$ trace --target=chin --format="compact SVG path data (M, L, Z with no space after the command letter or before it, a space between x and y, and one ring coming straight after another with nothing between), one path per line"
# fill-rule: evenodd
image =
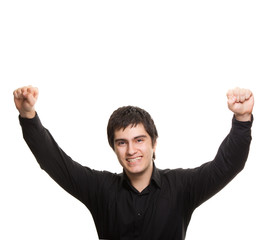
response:
M150 167L145 167L138 166L134 167L127 167L126 170L127 171L131 174L138 175L144 174L149 168Z

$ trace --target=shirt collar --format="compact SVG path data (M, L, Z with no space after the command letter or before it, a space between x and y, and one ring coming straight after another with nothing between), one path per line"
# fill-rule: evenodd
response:
M160 173L158 168L156 168L154 161L153 164L153 170L151 178L151 182L154 182L157 186L157 187L161 188L161 178ZM130 181L130 180L124 170L123 168L123 173L121 175L121 179L123 183L124 183L124 182L130 186L131 186Z
M161 177L158 167L157 169L154 162L153 165L153 171L151 179L152 182L153 180L160 189L161 187Z

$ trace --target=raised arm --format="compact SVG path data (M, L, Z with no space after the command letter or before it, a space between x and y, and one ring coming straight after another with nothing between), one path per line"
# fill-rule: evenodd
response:
M89 169L72 160L58 145L50 133L42 124L35 110L35 106L38 96L38 88L30 86L18 88L18 89L14 91L14 99L16 107L20 114L20 123L22 128L23 136L27 144L34 155L41 168L49 174L61 187L84 203L89 206L95 201L93 200L88 204L89 199L95 199L95 195L99 186L100 179L105 175L101 172Z
M190 194L189 200L189 204L193 209L211 197L219 191L231 181L244 167L248 156L251 139L252 113L254 102L254 98L252 92L247 89L234 88L236 89L229 90L227 94L228 100L228 108L234 113L234 117L232 121L232 127L230 132L220 146L214 160L204 164L199 167L188 171L189 177L188 186Z

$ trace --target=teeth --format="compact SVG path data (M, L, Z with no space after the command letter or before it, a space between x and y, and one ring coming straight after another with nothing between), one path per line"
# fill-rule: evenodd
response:
M134 162L142 158L140 157L136 157L138 158L128 159L126 160L129 162Z

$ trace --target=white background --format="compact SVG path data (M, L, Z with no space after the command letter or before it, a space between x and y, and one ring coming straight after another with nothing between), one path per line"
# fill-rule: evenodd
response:
M117 107L132 104L148 110L155 121L159 134L156 164L159 168L194 167L213 159L220 144L230 129L232 114L227 108L226 93L228 89L238 86L252 89L255 96L253 138L249 158L245 168L226 188L195 211L188 229L186 240L203 239L214 240L271 239L270 226L271 217L270 170L270 125L271 33L271 7L269 1L230 0L226 1L72 1L49 0L45 1L22 1L2 0L0 4L0 52L1 106L0 143L1 151L0 180L1 194L0 203L1 239L98 239L92 218L85 206L63 190L41 170L23 140L18 120L18 114L14 106L12 93L15 88L30 84L39 88L40 94L36 108L44 125L48 128L61 147L75 160L94 169L103 169L115 172L123 171L107 142L106 127L109 116Z

